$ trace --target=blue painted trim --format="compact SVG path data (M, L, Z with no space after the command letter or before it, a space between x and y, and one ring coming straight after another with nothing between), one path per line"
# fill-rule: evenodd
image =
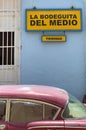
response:
M36 10L32 9L26 9L25 12L25 31L28 32L64 32L62 31L71 32L81 32L83 27L82 24L83 23L82 18L82 9L80 8L75 8L71 9L73 8L63 9L64 8L60 9L34 9ZM46 10L50 11L48 10L65 10L63 11L67 10L71 10L69 11L74 10L79 10L81 15L81 29L79 30L67 30L69 29L65 30L27 30L27 18L26 20L27 16L27 11L36 11L34 10L39 11Z

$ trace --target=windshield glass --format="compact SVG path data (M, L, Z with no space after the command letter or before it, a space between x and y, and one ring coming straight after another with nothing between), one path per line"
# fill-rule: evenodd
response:
M63 114L63 118L76 118L74 119L79 118L86 118L86 106L83 105L85 104L83 104L79 101L73 96L69 95L69 102L66 107Z

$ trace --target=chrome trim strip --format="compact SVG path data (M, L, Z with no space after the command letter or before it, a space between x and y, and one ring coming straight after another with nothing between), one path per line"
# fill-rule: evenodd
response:
M53 118L54 121L57 117L61 109L58 109L56 113Z
M65 127L63 126L34 126L27 129L30 130L36 128L36 129L39 128L50 128L48 129L53 128L60 128L58 129L63 128ZM86 129L86 127L76 126L67 126L64 128L74 128L72 129L77 128L79 129L80 128Z
M86 129L86 125L85 127L83 126L84 127L80 126L67 126L64 128L76 128L80 129L81 128Z
M32 126L34 127L29 127L28 130L30 130L36 128L50 128L48 129L53 128L64 128L64 126Z
M30 101L40 103L44 103L44 104L52 106L57 108L61 110L61 108L48 102L44 101L40 101L40 98L39 100L35 99L28 99L30 98L26 99L22 99L14 98L9 98L10 101Z
M67 91L68 100L67 98L67 100L63 110L61 114L61 118L64 119L65 119L63 116L64 110L65 112L66 107L69 102L69 95Z
M7 121L9 121L10 111L10 100L8 98L7 103L7 111L6 109L7 113Z

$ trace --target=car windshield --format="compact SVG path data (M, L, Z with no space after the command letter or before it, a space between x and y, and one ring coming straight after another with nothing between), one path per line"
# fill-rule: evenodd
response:
M70 95L69 96L69 101L63 113L63 118L69 118L67 119L72 118L76 119L81 118L86 118L86 106L76 99L74 96Z

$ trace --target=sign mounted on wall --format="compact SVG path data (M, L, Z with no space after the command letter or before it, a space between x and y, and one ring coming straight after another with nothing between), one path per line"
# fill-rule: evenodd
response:
M82 20L81 9L63 9L59 10L61 9L55 10L57 9L52 10L52 9L50 10L46 9L48 10L43 9L45 10L40 10L34 9L36 10L31 10L27 9L26 12L26 30L29 31L78 31L82 30Z
M46 35L42 36L42 41L45 42L66 42L66 36L65 35L61 36L44 36Z

